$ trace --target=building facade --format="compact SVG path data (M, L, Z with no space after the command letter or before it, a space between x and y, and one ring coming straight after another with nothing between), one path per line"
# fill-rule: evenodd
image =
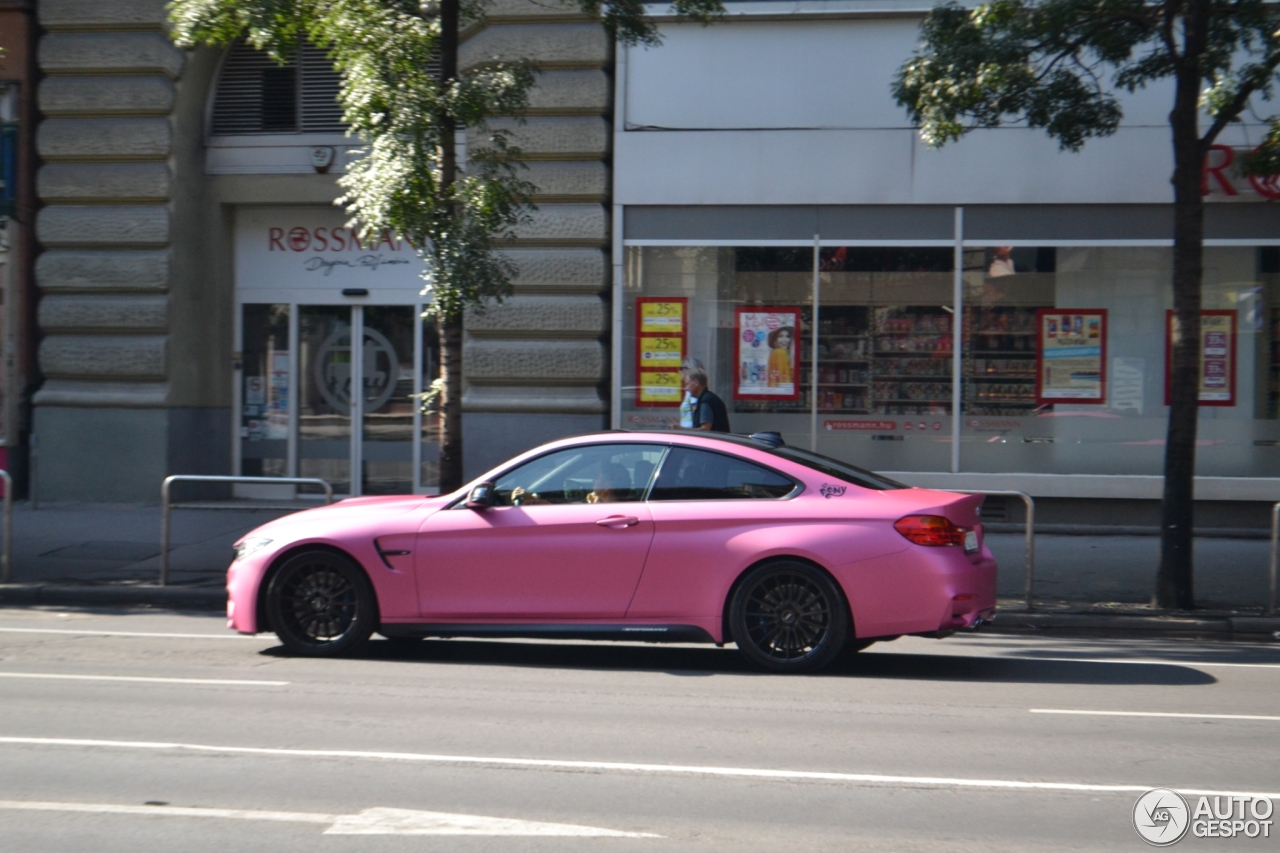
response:
M334 101L336 78L319 51L306 46L283 68L244 48L179 51L166 36L164 0L40 0L38 214L36 225L40 388L31 407L38 448L34 483L42 500L155 501L164 475L178 473L320 476L345 494L433 490L434 433L411 397L434 378L432 331L421 322L423 280L415 254L395 239L358 242L333 204L349 148ZM487 23L468 32L461 52L464 67L497 58L530 58L540 70L527 121L510 126L540 190L537 211L510 250L522 270L509 303L466 322L465 468L476 472L541 439L603 427L607 410L608 170L612 48L598 23L545 4L505 0L492 5Z
M737 431L779 430L790 442L926 485L1027 491L1079 522L1091 502L1111 521L1151 524L1162 473L1172 229L1168 92L1159 86L1124 98L1125 122L1117 134L1066 154L1041 132L1014 127L977 133L940 151L925 148L888 91L930 4L911 0L817 0L729 3L726 19L710 27L662 21L663 47L614 48L598 23L552 3L494 0L486 23L466 34L462 63L528 57L540 70L528 119L508 125L539 189L536 213L509 250L521 269L511 301L466 319L464 433L468 476L545 439L596 429L673 424L681 358L702 359ZM36 265L39 388L30 411L38 452L33 480L42 499L152 501L167 473L322 476L347 495L434 489L435 430L413 401L436 375L433 330L420 322L422 281L416 256L393 236L357 241L333 202L350 147L333 102L337 79L319 51L306 45L283 67L242 46L181 52L166 37L163 0L39 0ZM1280 185L1240 174L1234 158L1261 140L1261 123L1231 128L1206 165L1207 228L1199 499L1203 524L1264 523L1266 501L1280 500Z
M1167 417L1165 393L1172 290L1171 87L1154 87L1124 98L1125 122L1113 137L1090 141L1081 153L1062 152L1043 132L1015 126L975 133L939 150L926 147L890 94L894 75L916 48L919 21L931 2L733 3L725 22L709 27L667 22L662 49L619 52L615 142L616 278L613 423L622 428L674 422L680 357L702 359L737 431L779 430L787 441L919 484L964 489L1018 489L1051 503L1051 520L1147 525L1157 523ZM1262 140L1264 125L1256 118L1225 133L1206 165L1205 329L1197 492L1201 525L1266 524L1265 502L1280 499L1280 203L1280 184L1240 174L1234 159Z

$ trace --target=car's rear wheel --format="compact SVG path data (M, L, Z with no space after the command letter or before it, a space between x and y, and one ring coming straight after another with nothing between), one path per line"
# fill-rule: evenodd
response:
M270 623L281 642L291 651L307 656L330 657L351 653L366 642L376 627L376 602L370 583L361 569L346 558L333 552L316 550L297 554L284 563L272 578L267 591L267 605Z
M843 596L827 575L810 565L796 561L775 561L760 566L750 572L738 586L730 605L730 624L733 638L743 656L754 665L773 672L789 673L814 671L831 662L845 647L849 621Z

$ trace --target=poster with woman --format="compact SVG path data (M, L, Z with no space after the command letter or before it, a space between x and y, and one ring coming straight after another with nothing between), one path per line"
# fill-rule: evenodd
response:
M734 398L745 400L799 400L800 309L796 308L739 307L736 311L735 338L735 366Z

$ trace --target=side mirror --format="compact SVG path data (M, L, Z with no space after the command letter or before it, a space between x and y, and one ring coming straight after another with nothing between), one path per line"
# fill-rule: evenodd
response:
M475 510L483 510L493 506L495 482L484 482L474 487L468 495L465 505L467 508Z

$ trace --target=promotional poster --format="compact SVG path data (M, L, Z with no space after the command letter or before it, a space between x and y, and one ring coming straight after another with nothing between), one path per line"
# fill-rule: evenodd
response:
M687 345L687 297L641 297L636 302L636 336L635 405L652 407L679 406L683 393L679 368L686 354Z
M1236 406L1237 338L1237 312L1232 310L1206 310L1201 312L1201 355L1199 383L1199 406ZM1170 309L1166 314L1166 365L1165 404L1170 405L1169 379L1171 375L1174 312Z
M800 309L796 308L773 308L739 307L736 311L735 336L735 370L734 399L797 400L799 396Z
M1037 366L1036 397L1038 403L1068 403L1105 404L1106 326L1107 313L1105 309L1054 309L1037 310Z

